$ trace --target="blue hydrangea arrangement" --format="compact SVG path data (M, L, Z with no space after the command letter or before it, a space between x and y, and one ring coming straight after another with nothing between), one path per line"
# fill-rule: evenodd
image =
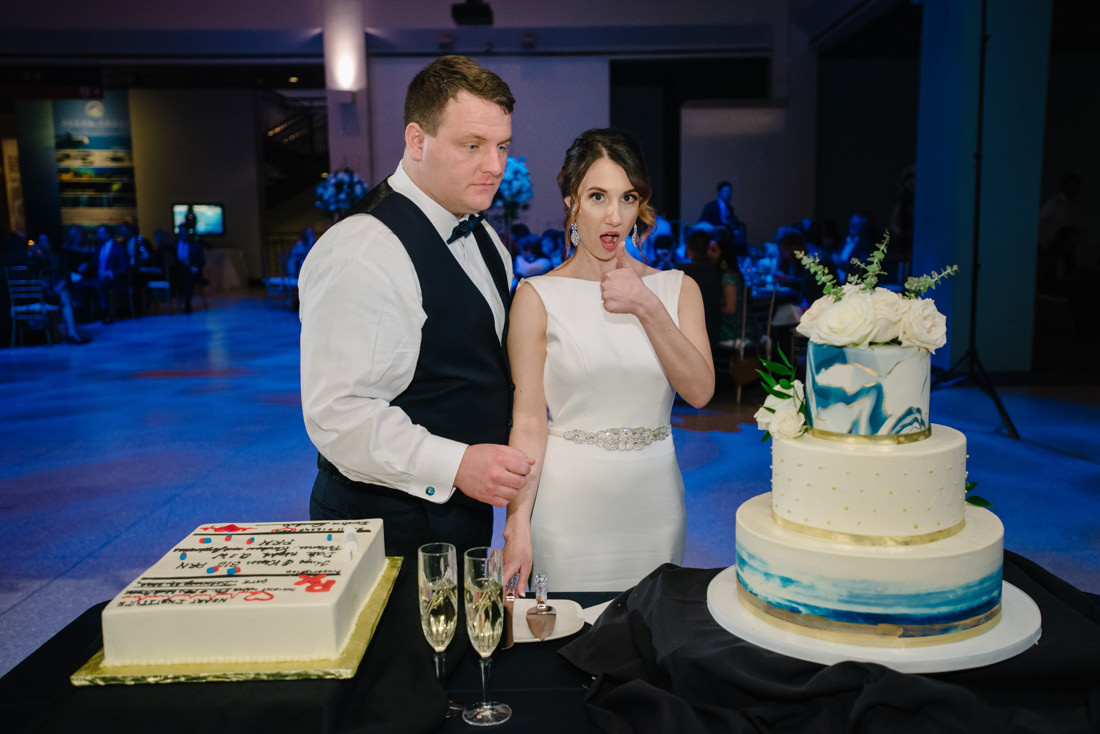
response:
M316 198L315 205L324 211L334 215L337 219L367 193L367 186L361 177L349 168L324 175L321 181L317 184L315 192Z

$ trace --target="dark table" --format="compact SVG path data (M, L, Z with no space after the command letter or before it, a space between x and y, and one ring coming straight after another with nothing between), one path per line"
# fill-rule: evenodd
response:
M931 675L905 675L876 664L847 662L827 667L775 654L730 635L712 619L706 607L706 585L721 569L690 569L664 565L627 593L555 594L586 606L615 599L596 626L571 637L542 643L521 643L493 655L492 697L513 707L513 718L495 731L558 734L595 731L783 733L821 732L1015 734L1083 734L1100 732L1100 609L1095 600L1022 557L1006 551L1005 578L1030 596L1041 609L1044 630L1038 644L1012 659L981 668ZM5 731L305 732L474 731L459 719L443 720L448 695L470 704L481 697L476 656L466 650L444 688L434 680L430 649L422 639L415 611L415 575L400 578L358 673L353 679L179 684L75 688L67 678L101 647L99 605L92 607L0 680L0 721Z
M91 607L0 680L0 727L6 732L138 731L145 732L261 732L270 733L474 731L459 718L444 721L443 712L448 696L468 704L481 700L480 670L476 657L465 644L449 652L449 666L457 657L445 691L435 680L430 650L423 638L414 609L397 603L408 579L402 575L356 676L348 680L263 681L224 683L192 683L74 687L68 677L102 647L100 614L106 602ZM583 698L592 679L557 655L558 650L578 635L539 643L519 643L493 654L491 690L494 699L511 705L513 718L494 732L577 732L598 731L584 713ZM553 596L574 599L584 608L616 597L614 593L562 593ZM457 631L455 641L464 642L464 630Z

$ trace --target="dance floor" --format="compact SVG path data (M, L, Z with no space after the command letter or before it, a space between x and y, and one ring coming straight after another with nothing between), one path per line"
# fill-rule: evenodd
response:
M306 435L300 411L297 313L267 307L259 296L211 298L209 309L190 314L160 315L89 327L91 345L0 349L0 529L0 675L91 605L110 598L199 523L306 519L316 455ZM975 387L957 386L933 392L932 419L963 431L968 437L969 475L1006 525L1005 547L1027 556L1086 591L1100 594L1100 394L1095 386L1066 388L1004 387L998 391L1022 438L1014 441L996 430L1001 423L993 401ZM678 405L673 416L674 436L687 490L688 527L685 566L724 567L733 563L733 515L742 501L769 489L769 452L751 418L762 394L749 388L740 407L725 390L703 411ZM497 545L504 515L498 512Z

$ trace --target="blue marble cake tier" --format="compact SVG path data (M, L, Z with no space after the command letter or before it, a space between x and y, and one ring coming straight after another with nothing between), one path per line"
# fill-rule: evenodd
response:
M806 389L810 412L808 422L813 436L843 440L863 440L901 443L923 439L930 435L929 401L930 381L930 355L926 349L892 345L861 348L829 346L810 342L807 349Z

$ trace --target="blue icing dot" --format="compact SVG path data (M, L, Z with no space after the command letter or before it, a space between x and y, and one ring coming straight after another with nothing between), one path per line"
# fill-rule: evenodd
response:
M187 555L187 553L185 552L181 552L180 555L180 559L182 560L186 559Z
M209 575L210 574L214 573L216 569L214 567L210 567L206 569L206 571Z
M235 568L231 568L226 572L230 575L233 575L237 573L237 569Z
M205 537L201 539L202 544L203 543L210 543L211 541L212 540L208 537Z
M327 540L330 541L332 540L332 535L330 534L327 535Z

